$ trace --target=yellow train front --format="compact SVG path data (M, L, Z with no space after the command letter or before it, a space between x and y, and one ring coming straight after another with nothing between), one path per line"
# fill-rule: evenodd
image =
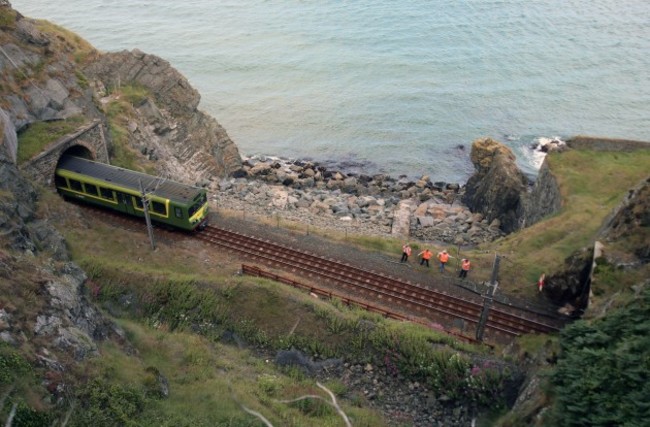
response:
M141 173L78 157L65 155L61 158L55 172L55 187L66 198L77 200L111 209L135 216L144 217L141 188L143 188L149 202L149 215L154 222L189 231L203 228L207 225L209 208L206 189L191 186Z

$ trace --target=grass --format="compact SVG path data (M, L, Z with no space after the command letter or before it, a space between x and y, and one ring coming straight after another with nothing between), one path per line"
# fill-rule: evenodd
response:
M19 164L26 162L38 154L50 144L65 136L74 132L87 122L83 116L77 116L63 120L47 122L37 122L32 124L24 131L18 135L18 146L17 159Z
M245 350L215 342L194 334L179 331L171 332L163 328L151 328L137 322L121 319L118 324L126 331L131 343L137 351L137 356L129 356L116 344L107 341L101 348L102 358L92 360L83 367L84 376L101 379L106 388L118 386L131 388L151 397L145 400L143 411L136 418L139 425L254 425L255 418L242 410L240 403L263 414L276 425L300 426L305 425L334 426L340 425L340 418L330 410L312 411L309 406L305 407L279 402L305 394L319 394L313 380L303 379L297 381L290 375L284 374ZM378 426L385 425L380 416L372 410L343 404L346 412L359 426ZM156 386L151 377L151 372L158 372L168 379L170 393L167 399L153 398ZM335 384L332 391L344 393L345 389Z
M552 153L548 158L549 166L558 180L563 200L562 208L560 212L543 221L490 245L493 250L508 257L508 261L502 263L500 276L502 286L507 290L530 296L534 291L533 286L539 274L560 268L566 258L578 249L593 245L599 230L610 213L621 202L628 191L648 175L648 164L650 164L650 150L640 150L635 152L623 153L570 150L562 153Z
M183 334L193 330L201 334L195 338L211 340L222 336L224 331L233 331L250 344L274 350L295 348L319 358L340 357L399 371L423 382L437 381L440 386L457 388L451 395L459 398L463 395L465 368L470 367L470 354L482 354L487 350L457 342L448 336L419 325L389 321L378 315L313 298L301 291L265 280L235 276L239 263L228 256L194 242L160 243L156 252L149 249L146 233L115 229L99 222L91 223L78 219L74 206L48 201L49 215L60 218L74 259L83 266L94 284L99 285L99 302L111 307L111 312L123 319L163 333ZM178 352L177 357L192 366L214 365L222 362L196 346L187 344L180 347L195 348L192 352ZM200 377L210 379L210 373L188 370L185 378L195 391L203 387L191 382ZM448 368L459 369L457 381L450 383L443 373ZM385 365L385 353L388 348L395 352L395 365ZM246 391L240 389L240 379L232 379L234 393L246 395ZM321 411L308 405L290 409L299 412ZM131 341L139 346L145 335L131 333ZM307 380L294 372L288 375L299 383ZM127 308L120 303L121 297L127 295L131 302ZM260 402L265 403L268 396L256 394ZM458 354L462 363L453 362L452 354ZM151 364L162 371L161 360ZM284 423L292 417L280 415ZM57 215L57 209L68 212L64 215ZM130 373L124 378L135 378ZM158 350L152 353L164 354Z
M2 7L0 10L0 28L4 29L3 30L3 34L5 29L14 29L16 20L16 11L10 8L6 7Z
M50 39L52 44L51 49L56 52L67 52L73 61L80 65L88 64L98 53L93 46L78 35L66 29L46 20L35 20L37 29L52 36Z

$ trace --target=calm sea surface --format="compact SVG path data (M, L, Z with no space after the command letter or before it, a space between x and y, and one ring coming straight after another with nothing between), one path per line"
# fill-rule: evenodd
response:
M583 134L650 140L650 2L643 0L470 0L351 1L193 0L180 1L96 0L11 0L12 5L26 16L48 19L80 34L102 51L137 49L163 57L187 77L202 95L200 108L212 115L223 125L243 153L358 162L369 172L416 175L427 174L436 180L465 181L473 170L468 159L472 140L487 135L509 144L518 156L522 168L534 173L535 158L529 147L537 138Z

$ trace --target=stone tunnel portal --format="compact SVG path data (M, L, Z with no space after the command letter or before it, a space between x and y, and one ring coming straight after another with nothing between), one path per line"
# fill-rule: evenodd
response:
M63 155L72 155L100 162L109 163L109 159L108 152L102 126L98 119L87 125L82 127L75 132L57 141L49 146L41 153L27 162L23 168L28 174L33 176L40 180L45 184L51 185L54 181L55 170L59 163L60 159Z

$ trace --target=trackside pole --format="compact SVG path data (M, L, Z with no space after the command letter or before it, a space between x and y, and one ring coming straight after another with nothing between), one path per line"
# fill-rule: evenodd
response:
M493 300L494 295L498 286L498 272L500 260L500 256L495 254L495 259L490 284L484 296L484 303L477 327L476 334L476 341L482 341L485 327Z
M145 193L143 185L141 180L139 180L139 184L140 188L143 207L145 218L147 228L152 250L156 249L155 241L148 207L149 207L149 201Z

